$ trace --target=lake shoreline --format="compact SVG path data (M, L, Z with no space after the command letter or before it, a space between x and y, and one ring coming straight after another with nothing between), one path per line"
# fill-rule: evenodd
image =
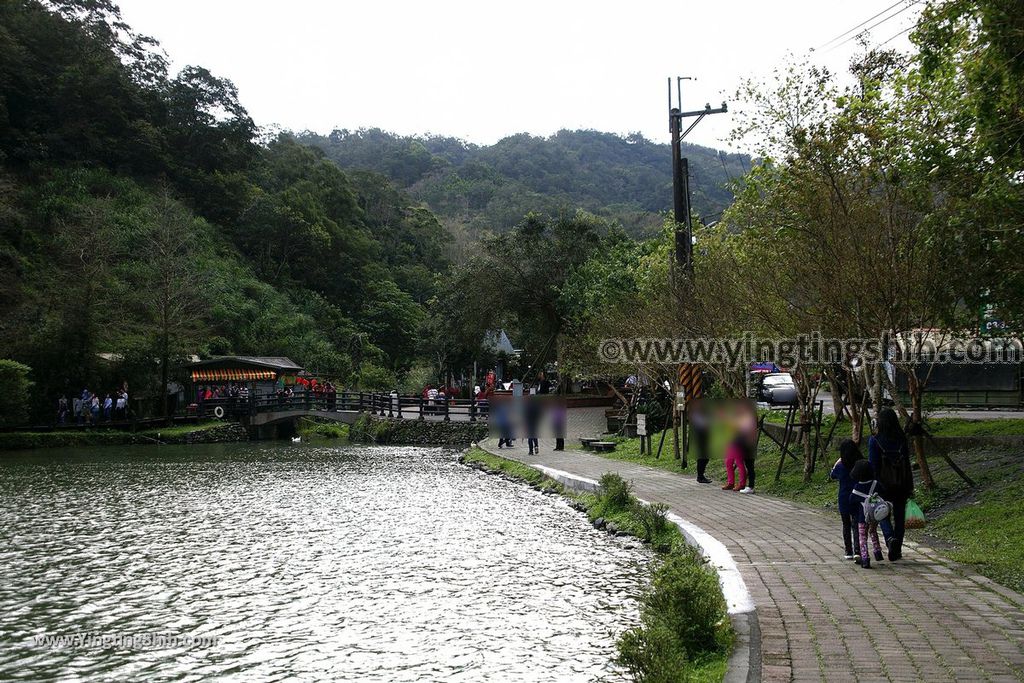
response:
M59 430L42 432L22 431L0 433L0 452L5 451L106 446L137 445L177 445L244 442L249 440L248 432L240 423L213 421L198 424L146 429L133 432L100 426L72 430Z

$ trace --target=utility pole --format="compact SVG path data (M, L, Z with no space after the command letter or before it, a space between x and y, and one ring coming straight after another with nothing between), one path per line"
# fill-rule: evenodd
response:
M668 97L672 155L675 255L672 274L674 287L683 276L692 284L693 272L693 240L689 183L688 160L682 156L682 140L707 115L727 112L727 106L724 101L720 108L712 109L708 103L703 110L683 112L681 106L681 81L686 80L697 80L692 77L676 77L676 106L673 106L671 76L668 80ZM689 442L687 406L689 401L702 395L702 373L699 365L694 363L683 363L679 367L675 394L672 398L673 429L674 435L673 445L675 459L680 460L681 468L686 468ZM697 118L684 131L682 127L683 118ZM683 394L681 415L676 401L681 389ZM682 427L682 449L680 449L680 427Z
M727 112L727 105L723 102L721 107L713 109L707 103L704 109L685 112L681 110L681 80L696 80L691 77L676 77L676 106L673 106L672 93L672 79L668 78L668 90L670 130L672 138L673 197L675 228L675 267L691 278L693 271L692 253L693 249L688 164L688 160L682 156L681 142L706 115ZM697 117L684 131L682 127L683 119Z

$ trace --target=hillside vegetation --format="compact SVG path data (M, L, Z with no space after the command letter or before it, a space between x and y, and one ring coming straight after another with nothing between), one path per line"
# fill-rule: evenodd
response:
M492 145L480 146L450 137L432 136L401 136L375 129L337 130L326 136L306 133L299 138L321 149L344 169L368 169L385 175L415 198L426 202L456 234L476 235L485 230L501 232L517 224L525 214L534 211L550 215L571 214L580 209L621 224L630 234L650 236L661 226L661 213L671 210L671 154L668 144L657 144L636 133L626 137L589 130L563 130L548 138L521 134L509 136ZM683 153L689 158L694 211L712 221L733 200L729 182L744 175L750 166L749 157L686 144Z
M132 33L109 0L15 0L0 4L0 354L31 367L33 419L52 418L57 396L80 392L85 385L101 391L127 380L135 398L154 393L188 354L284 354L320 373L367 386L389 387L411 360L415 335L434 287L435 273L446 268L447 234L432 214L376 173L345 173L316 150L285 136L265 140L237 97L235 86L200 67L186 67L173 77L154 40Z

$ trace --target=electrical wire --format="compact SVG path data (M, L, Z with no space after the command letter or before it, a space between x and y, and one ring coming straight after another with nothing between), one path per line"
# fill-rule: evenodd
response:
M845 37L854 31L880 16L888 12L899 5L906 0L899 0L880 12L848 30L842 33L816 48L816 50L820 50L828 46L837 40Z
M893 13L879 21L865 28L861 31L830 47L826 52L831 52L854 40L862 34L870 31L898 16L909 9L920 3L920 0L914 0L909 2L901 9Z
M876 46L876 49L882 47L890 42L895 39L909 32L916 27L913 25L902 30L888 39L881 43Z

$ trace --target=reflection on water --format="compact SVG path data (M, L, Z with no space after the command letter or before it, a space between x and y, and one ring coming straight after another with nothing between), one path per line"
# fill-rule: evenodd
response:
M0 455L0 679L202 680L215 676L244 680L354 680L421 681L590 680L619 677L611 665L615 636L636 621L636 601L650 558L645 550L595 531L561 501L457 465L453 451L417 448L296 446L276 444L237 444L216 446L153 447ZM118 637L151 634L216 638L215 645L199 648L178 644L157 648L43 646L34 637L78 634Z

